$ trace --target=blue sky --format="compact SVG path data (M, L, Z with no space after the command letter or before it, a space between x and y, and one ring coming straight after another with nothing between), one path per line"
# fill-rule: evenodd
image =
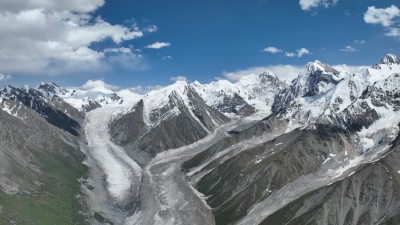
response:
M57 82L64 86L78 86L90 79L101 79L108 83L123 87L165 85L173 82L173 77L183 76L192 81L209 82L218 78L237 79L241 74L260 71L269 68L274 68L278 76L288 76L284 73L294 73L306 63L317 59L332 65L345 64L353 66L374 64L387 53L400 54L400 4L394 0L283 0L279 1L265 0L208 0L196 1L174 0L167 1L163 0L76 0L66 1L22 4L25 0L20 0L21 4L9 2L0 4L0 32L8 34L0 38L0 82L19 85L26 84L34 85L43 80ZM19 30L12 29L5 24L14 21ZM35 26L30 26L29 22L35 22Z

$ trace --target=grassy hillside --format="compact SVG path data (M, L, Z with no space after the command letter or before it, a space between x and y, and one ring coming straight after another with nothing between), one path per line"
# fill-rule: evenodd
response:
M8 195L0 191L0 224L47 225L66 225L85 224L84 218L79 212L83 210L78 198L76 197L79 191L79 186L78 179L86 174L87 168L81 164L83 158L81 154L71 147L66 145L59 146L64 151L57 151L60 153L50 153L32 147L31 152L37 162L41 171L34 175L24 174L23 176L29 179L29 177L36 179L35 183L40 183L39 187L32 189L32 192L13 195Z

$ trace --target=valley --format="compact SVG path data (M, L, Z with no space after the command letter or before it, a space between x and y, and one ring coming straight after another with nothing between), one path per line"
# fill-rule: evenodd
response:
M1 151L4 168L0 170L1 208L0 219L26 225L31 212L16 211L21 217L18 221L7 207L18 207L19 201L11 200L17 196L25 201L57 201L61 192L68 192L68 205L57 205L62 208L76 207L68 212L75 214L67 224L153 225L158 224L319 224L396 224L400 219L400 167L399 139L400 109L398 89L400 82L400 61L395 55L387 55L381 62L369 68L352 73L332 67L319 61L308 63L298 77L289 84L283 83L271 72L247 76L235 83L221 80L205 85L195 82L180 81L142 95L128 90L111 91L105 85L88 89L65 89L53 83L42 83L36 88L27 87L17 88L9 86L0 91L3 126L2 135L10 135L23 141L0 142L7 151ZM59 211L42 217L51 224L52 216L61 216ZM48 179L59 180L54 187ZM22 126L22 135L14 123ZM55 188L43 192L44 187ZM17 161L16 167L8 161Z

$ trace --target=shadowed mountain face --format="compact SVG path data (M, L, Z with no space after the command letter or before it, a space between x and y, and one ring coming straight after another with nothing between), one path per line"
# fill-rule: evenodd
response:
M42 93L35 89L27 87L25 88L17 88L9 86L0 91L0 95L6 98L10 101L18 101L30 108L40 115L45 118L47 122L55 126L72 134L77 136L80 128L80 124L74 119L71 118L74 117L78 120L82 120L83 118L77 110L71 106L66 103L60 98L55 97L51 98L46 98ZM66 114L70 112L72 117L70 117Z
M316 129L302 130L295 130L266 142L255 144L250 141L246 144L240 141L237 145L245 145L237 150L233 149L228 153L222 157L217 158L207 164L198 174L207 173L198 181L197 186L198 190L208 197L207 202L214 210L215 217L218 224L225 224L236 221L241 217L256 203L268 197L274 192L302 176L317 170L331 154L344 154L344 151L350 151L352 146L348 141L351 137L346 131L322 126L318 126ZM230 158L226 159L228 155Z
M160 152L190 144L205 137L208 133L213 131L219 125L229 122L231 120L217 110L205 104L204 100L187 84L178 82L168 90L160 90L159 92L167 96L150 95L146 96L134 106L131 111L115 119L110 125L110 132L114 141L119 144L124 146L135 154L144 154L144 158L153 157ZM157 102L158 106L154 107L150 104L157 101L161 97L165 97L161 101Z
M265 219L261 224L361 224L398 224L400 221L400 215L399 211L400 203L400 177L398 172L400 167L398 162L399 158L399 144L397 137L392 146L391 153L384 158L371 164L362 166L352 175L302 196L276 212Z

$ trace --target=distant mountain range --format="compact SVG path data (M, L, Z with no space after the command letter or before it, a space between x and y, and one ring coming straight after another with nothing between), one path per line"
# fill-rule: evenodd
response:
M80 88L63 88L54 83L42 83L36 88L7 86L0 90L0 221L26 223L31 219L25 209L12 210L19 198L39 203L39 207L55 207L52 213L57 217L63 217L62 211L48 202L58 201L65 187L69 188L68 202L73 202L67 217L82 224L157 224L158 220L165 224L294 224L400 224L400 218L400 110L400 58L388 53L379 63L352 73L330 66L319 61L308 63L298 77L289 84L282 81L270 71L257 75L244 76L236 83L220 80L208 84L180 81L142 95L127 89L115 91L104 87ZM204 208L204 212L186 212L182 205ZM170 203L179 200L180 204Z

